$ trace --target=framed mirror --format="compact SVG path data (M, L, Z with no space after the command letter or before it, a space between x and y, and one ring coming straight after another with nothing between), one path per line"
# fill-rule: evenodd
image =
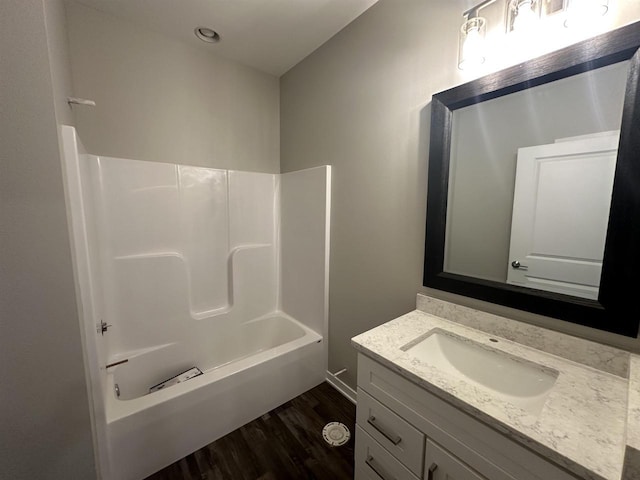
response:
M424 276L425 286L633 337L637 336L640 318L640 252L640 21L432 96Z

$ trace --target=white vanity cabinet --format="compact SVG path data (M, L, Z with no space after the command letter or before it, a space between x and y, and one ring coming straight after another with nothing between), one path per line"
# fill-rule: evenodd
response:
M355 480L576 480L577 477L469 415L365 355L358 354L358 399L356 419Z

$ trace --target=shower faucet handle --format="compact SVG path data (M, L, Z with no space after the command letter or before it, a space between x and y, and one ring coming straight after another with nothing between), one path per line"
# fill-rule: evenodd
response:
M113 326L111 324L107 324L105 321L101 321L97 328L97 332L102 334L103 335L107 332L108 328Z

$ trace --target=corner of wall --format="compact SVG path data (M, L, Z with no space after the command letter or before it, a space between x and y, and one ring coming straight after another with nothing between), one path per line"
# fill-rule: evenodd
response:
M66 9L63 0L47 0L43 2L45 15L45 25L53 89L54 105L57 123L61 125L75 125L75 119L70 106L67 102L67 97L72 96L73 90L72 85L66 13Z

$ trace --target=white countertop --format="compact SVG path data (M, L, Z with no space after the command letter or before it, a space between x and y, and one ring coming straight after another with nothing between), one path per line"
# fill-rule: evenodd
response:
M506 435L567 469L581 478L603 480L621 480L625 454L627 415L633 412L640 415L640 409L627 409L629 381L624 378L548 353L420 311L416 310L353 338L352 343L356 349L398 372L406 378L447 401ZM560 372L539 416L532 414L497 397L489 391L453 377L419 360L415 356L400 348L435 328L438 328L506 353ZM490 342L489 338L499 339L498 343Z

